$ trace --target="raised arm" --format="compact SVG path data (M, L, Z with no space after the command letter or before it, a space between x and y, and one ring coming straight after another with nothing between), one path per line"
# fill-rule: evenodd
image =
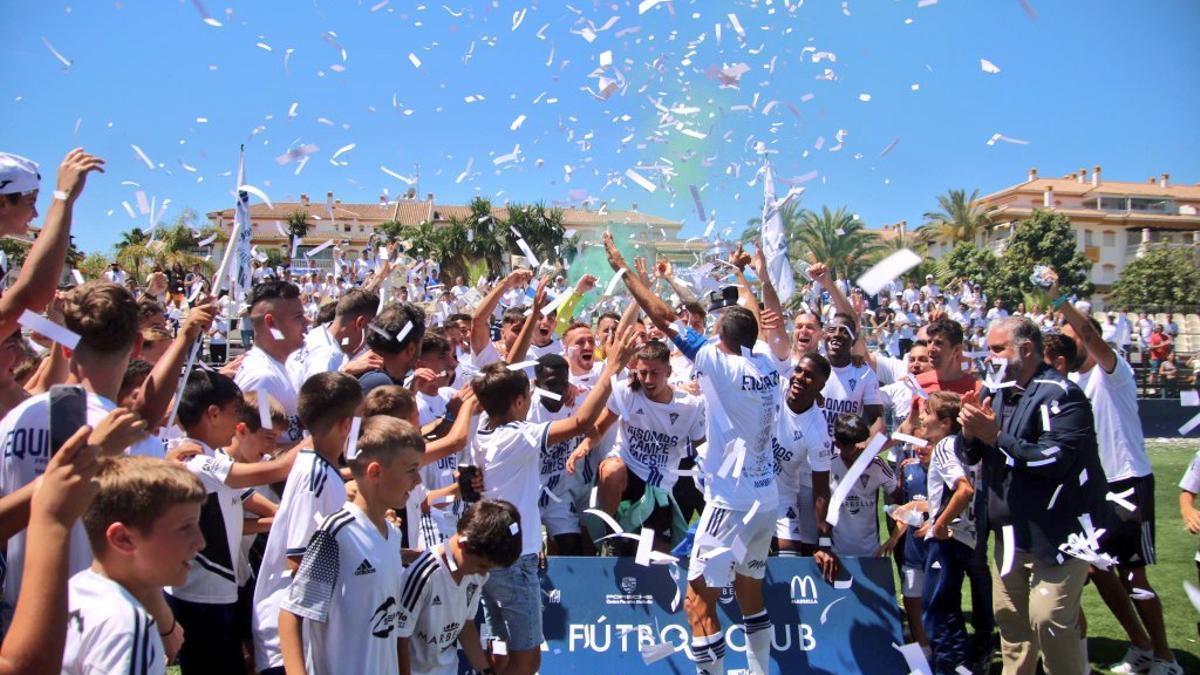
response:
M563 335L572 322L574 312L584 295L595 287L597 280L596 276L589 274L585 274L579 280L567 299L558 306L555 330L556 335Z
M665 333L669 335L675 332L671 325L676 318L670 307L661 299L655 295L644 282L633 273L617 248L610 234L606 232L603 237L609 264L616 271L623 274L624 283L638 304L656 326Z
M40 314L55 297L57 280L60 276L69 244L73 207L84 187L88 173L92 171L104 172L104 160L84 152L82 148L76 148L68 153L60 165L55 192L56 196L52 201L43 227L27 256L18 279L0 297L0 340L19 329L18 319L26 309ZM57 193L66 196L60 199Z
M502 282L496 284L475 310L472 316L471 346L473 355L478 355L489 344L489 320L504 293L509 289L532 278L532 271L522 269L511 272Z
M1065 300L1061 294L1058 283L1058 276L1055 272L1051 271L1047 273L1052 282L1048 294L1053 300L1052 306L1057 308L1062 314L1066 322L1073 328L1075 333L1082 341L1089 355L1103 368L1106 373L1111 373L1115 370L1118 357L1111 347L1107 344L1088 318L1078 311L1069 300Z
M546 289L549 282L549 275L540 278L535 294L531 310L518 334L512 347L507 354L507 362L512 363L518 363L524 360L532 338L532 334L546 300Z
M763 248L759 245L751 261L752 266L762 285L763 302L766 310L775 314L775 325L768 327L772 322L759 322L767 337L767 342L776 358L780 360L786 359L791 349L789 333L783 321L785 315L781 301L769 276Z
M178 334L142 384L137 411L147 423L152 430L157 428L167 412L179 381L181 371L193 345L213 323L217 309L215 302L210 299L191 308Z
M679 279L675 276L672 263L668 260L663 259L658 262L656 266L659 277L666 280L669 285L678 296L682 302L699 302L698 296Z

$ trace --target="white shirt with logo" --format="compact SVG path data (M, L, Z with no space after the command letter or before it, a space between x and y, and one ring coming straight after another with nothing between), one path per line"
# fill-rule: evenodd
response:
M615 446L608 456L618 456L629 470L645 483L670 492L676 481L680 459L686 456L690 443L703 440L705 431L704 405L701 399L678 389L674 390L670 401L663 403L652 401L640 388L635 391L628 380L615 386L606 406L611 412L620 415Z
M930 519L935 520L941 515L956 490L956 484L961 479L966 478L975 484L978 477L968 469L957 451L958 436L953 435L942 439L934 448L931 454L927 477L927 499ZM974 549L976 539L974 505L975 501L972 497L955 521L948 525L952 537ZM932 527L926 538L933 537Z
M288 420L288 430L279 436L278 444L290 447L301 440L302 436L301 424L298 416L298 390L286 364L277 361L256 345L248 351L234 379L242 391L265 392L278 401L283 408Z
M457 641L464 625L475 620L483 586L489 575L464 574L461 580L456 582L446 560L445 544L424 552L405 571L399 602L398 637L410 637L409 643L412 671L424 675L454 675L459 672Z
M814 403L802 413L794 413L785 403L781 408L776 431L772 440L777 485L781 501L792 504L802 487L812 488L812 471L829 472L833 453L831 439L828 433L822 409Z
M850 413L863 416L864 405L882 405L877 375L866 365L856 366L852 363L842 367L833 367L821 394L825 400L824 409L829 434L833 436L836 420L840 415Z
M877 512L880 488L888 495L895 492L897 485L897 477L881 458L875 457L850 490L840 508L838 522L832 532L832 549L837 556L874 556L880 545L880 537ZM831 462L830 488L832 492L843 479L849 468L839 453L835 454Z
M393 673L398 671L397 632L400 582L404 574L401 558L401 535L394 526L386 522L383 534L356 504L347 502L338 510L327 516L315 533L281 605L282 609L304 618L304 655L307 673Z
M142 605L120 584L90 569L85 569L71 577L68 583L68 611L65 645L61 672L66 675L159 675L166 671L164 652L157 625Z

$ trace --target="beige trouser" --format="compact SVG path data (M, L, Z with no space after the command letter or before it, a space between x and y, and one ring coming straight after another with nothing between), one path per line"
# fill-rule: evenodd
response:
M1085 670L1080 646L1079 616L1082 590L1088 577L1088 563L1069 556L1062 565L1049 564L1026 552L1014 551L1011 571L1004 577L1000 573L1004 554L1002 545L997 540L992 565L994 613L1000 633L1004 675L1034 675L1040 651L1046 675L1078 675Z

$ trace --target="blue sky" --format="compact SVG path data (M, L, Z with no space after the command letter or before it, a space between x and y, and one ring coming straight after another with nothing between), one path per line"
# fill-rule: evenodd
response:
M108 173L92 179L76 209L75 232L81 249L107 251L123 230L150 223L138 210L136 192L169 203L164 222L188 205L202 213L231 205L237 145L246 142L248 180L277 201L334 194L344 201L376 201L385 188L393 197L409 187L379 167L412 178L420 163L420 193L458 204L478 194L499 202L562 201L585 196L683 221L685 237L705 231L688 188L695 185L710 219L736 233L761 210L762 184L752 186L758 141L772 149L776 178L808 177L803 206L846 205L872 227L904 219L915 225L947 187L994 190L1023 179L1030 165L1053 177L1101 163L1108 179L1139 180L1168 171L1175 182L1200 182L1199 71L1193 28L1200 23L1200 3L1051 0L1015 0L944 0L923 8L913 0L773 0L769 2L662 2L639 15L637 2L467 2L207 0L200 4L222 27L207 26L194 2L179 0L5 2L0 8L0 52L9 75L0 80L0 148L39 160L48 185L65 150L80 145L108 159ZM274 158L305 143L319 146L298 176L296 161L280 167ZM597 73L624 83L606 100L597 100ZM721 87L714 72L746 65L737 87ZM657 185L653 194L624 176L631 168ZM996 132L1029 144L986 143ZM1000 73L984 73L980 58L999 66ZM73 64L66 70L43 40ZM516 161L493 163L520 146ZM611 51L612 65L598 71L605 51ZM133 144L145 151L153 170L134 152Z

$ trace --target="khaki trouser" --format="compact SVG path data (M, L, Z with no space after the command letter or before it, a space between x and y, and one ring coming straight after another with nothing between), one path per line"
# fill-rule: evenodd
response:
M1085 670L1080 646L1079 616L1082 590L1088 577L1088 563L1069 556L1062 565L1049 564L1026 552L1014 550L1012 569L1006 577L1000 574L1004 554L1001 542L997 541L992 563L994 613L1000 633L1004 675L1034 675L1040 651L1046 675L1078 675Z

